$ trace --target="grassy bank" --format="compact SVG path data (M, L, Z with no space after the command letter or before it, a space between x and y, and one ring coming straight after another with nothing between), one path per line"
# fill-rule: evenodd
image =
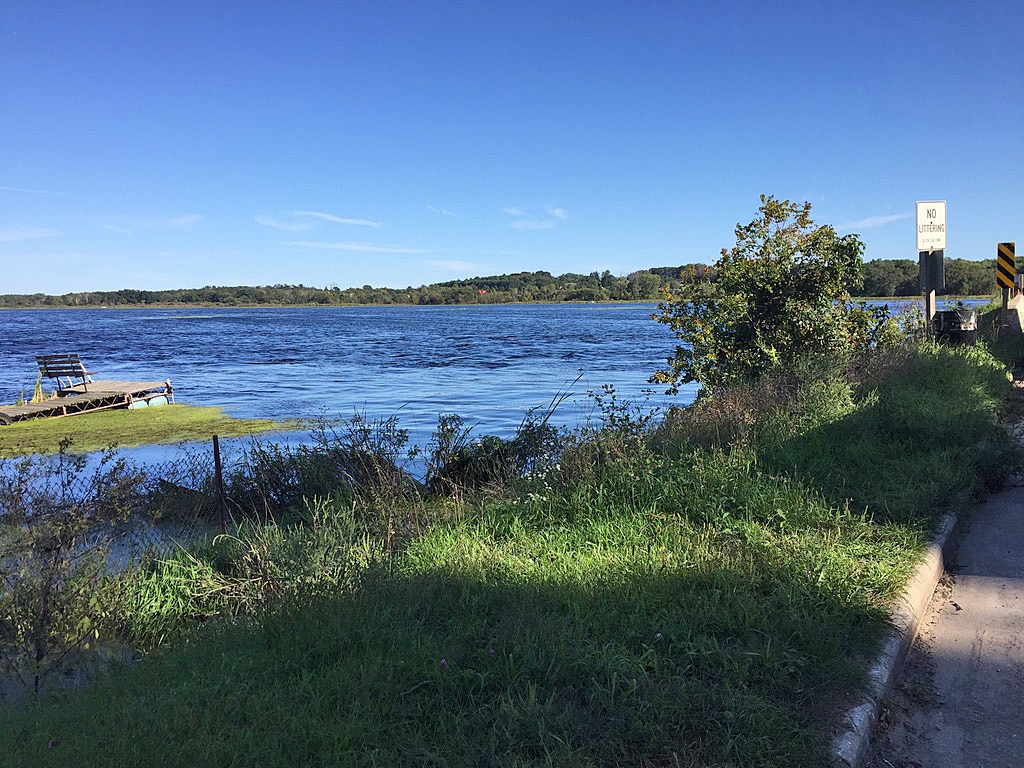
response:
M511 460L515 441L471 443L457 428L434 441L426 486L412 487L397 474L374 472L362 492L349 482L279 513L271 526L254 520L191 552L165 556L104 585L105 631L140 648L160 648L141 663L72 693L21 700L0 712L0 763L46 765L510 765L821 766L834 716L848 702L885 627L885 612L910 573L939 513L961 507L1001 483L1016 457L995 421L1008 384L1005 368L983 349L954 350L927 346L848 365L817 364L649 423L625 406L604 402L604 427L538 443L530 461ZM364 456L346 448L333 454L350 481Z
M123 448L151 444L173 444L194 440L208 440L213 433L226 437L236 437L276 430L296 429L297 425L266 419L236 419L225 414L222 408L177 404L137 410L110 410L59 418L25 420L0 428L0 458L38 454L49 454L58 452L62 440L70 440L72 451L83 452L102 450L114 446Z

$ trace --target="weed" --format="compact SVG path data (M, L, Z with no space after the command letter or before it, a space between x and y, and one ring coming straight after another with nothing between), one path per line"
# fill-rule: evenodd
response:
M55 458L37 457L0 464L0 522L21 532L14 543L1 554L3 590L0 594L0 650L7 675L13 675L29 688L38 692L47 676L58 670L69 655L96 640L109 611L103 600L103 582L110 569L111 546L118 527L138 510L138 493L145 476L123 458L107 451L90 472L83 457L70 454L67 442Z
M36 403L43 402L46 398L43 391L42 382L42 374L41 371L37 378L33 390L32 403Z
M553 461L558 439L558 431L548 423L547 417L537 418L533 412L524 418L512 439L505 439L490 435L474 438L459 416L451 414L442 415L428 447L427 473L425 483L427 490L433 494L446 497L459 497L468 492L486 490L493 495L500 495L524 478L540 474Z
M499 496L511 490L524 479L531 481L557 464L564 436L549 421L558 407L570 394L567 390L556 394L546 409L533 409L526 414L512 437L506 440L493 435L472 437L472 428L466 426L461 417L455 414L442 414L427 448L425 487L429 493L443 497L461 497L464 493L484 490Z

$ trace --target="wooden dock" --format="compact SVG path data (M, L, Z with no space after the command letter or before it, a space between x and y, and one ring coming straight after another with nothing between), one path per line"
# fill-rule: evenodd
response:
M166 398L166 402L173 402L173 390L169 382L105 381L88 382L88 391L84 392L73 387L59 390L57 397L40 402L14 406L0 406L0 426L33 418L53 418L113 408L137 407L157 398Z

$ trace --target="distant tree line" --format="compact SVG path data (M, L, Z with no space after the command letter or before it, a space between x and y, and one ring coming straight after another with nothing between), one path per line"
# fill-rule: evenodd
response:
M208 286L201 288L161 290L154 291L130 289L68 293L58 296L40 294L0 294L0 308L31 307L117 307L154 305L171 306L201 305L210 306L403 305L426 305L632 301L659 301L666 289L678 296L715 276L710 265L697 263L671 267L658 267L637 271L625 276L613 276L610 271L555 276L543 271L456 280L413 288L396 289L365 286L342 289L338 287L315 288L302 285L240 286ZM906 259L880 260L864 262L864 286L851 292L856 296L919 296L918 262ZM946 295L987 295L995 293L995 260L945 259Z
M626 276L615 276L609 271L584 275L571 273L556 276L544 271L474 278L400 289L365 286L342 289L338 287L315 288L303 285L243 286L209 286L191 289L151 290L124 289L116 291L77 292L56 296L42 294L20 295L0 295L0 307L79 307L164 305L283 306L312 305L434 305L539 302L655 301L660 299L663 289L682 290L687 283L700 281L709 268L701 264L636 271Z
M879 260L864 262L864 286L854 294L861 296L897 297L921 295L918 261L909 259ZM957 296L986 295L994 294L997 290L995 280L996 268L994 259L975 261L971 260L946 258L944 262L945 288L940 294Z

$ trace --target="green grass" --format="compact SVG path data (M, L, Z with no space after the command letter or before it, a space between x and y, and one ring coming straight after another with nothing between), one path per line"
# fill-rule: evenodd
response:
M131 447L148 444L172 444L192 440L208 440L213 433L226 438L270 431L295 429L298 425L292 422L279 422L268 419L236 419L226 415L222 408L176 404L136 410L110 410L58 418L40 418L17 422L0 428L0 459L35 454L57 453L62 440L71 440L71 450L78 452L102 450L112 446Z
M912 571L937 513L979 495L1014 465L1014 452L996 438L995 417L1007 385L1002 369L983 351L926 347L888 363L884 375L847 381L826 370L806 372L793 391L761 402L749 433L711 445L666 427L653 454L632 443L631 454L611 461L615 435L602 435L600 468L567 453L545 479L521 495L420 502L416 513L435 522L398 552L388 553L371 510L318 499L304 525L243 528L231 536L150 563L106 595L126 637L141 645L177 637L139 664L79 691L18 702L0 713L0 764L222 766L446 765L557 766L822 766L835 715L849 701L886 626L886 611Z
M581 489L542 508L500 503L460 522L437 526L396 560L366 565L353 588L217 629L61 703L33 702L3 723L14 735L2 746L56 766L73 754L80 765L127 763L159 756L162 765L762 765L823 765L822 716L857 679L863 655L880 634L881 603L907 576L918 539L901 529L883 529L807 496L793 483L760 476L736 481L736 460L708 454L678 466L625 501L617 492L595 495Z
M933 510L932 521L945 510L962 508L1000 486L1016 465L1014 446L1004 431L992 428L1010 386L1006 368L981 347L950 348L925 346L911 358L896 362L884 380L851 385L835 379L810 386L800 408L805 412L830 413L840 418L813 418L804 425L778 419L762 438L761 460L766 467L802 478L836 504L849 500L856 509L868 509L875 518L909 523L922 519L922 510Z

